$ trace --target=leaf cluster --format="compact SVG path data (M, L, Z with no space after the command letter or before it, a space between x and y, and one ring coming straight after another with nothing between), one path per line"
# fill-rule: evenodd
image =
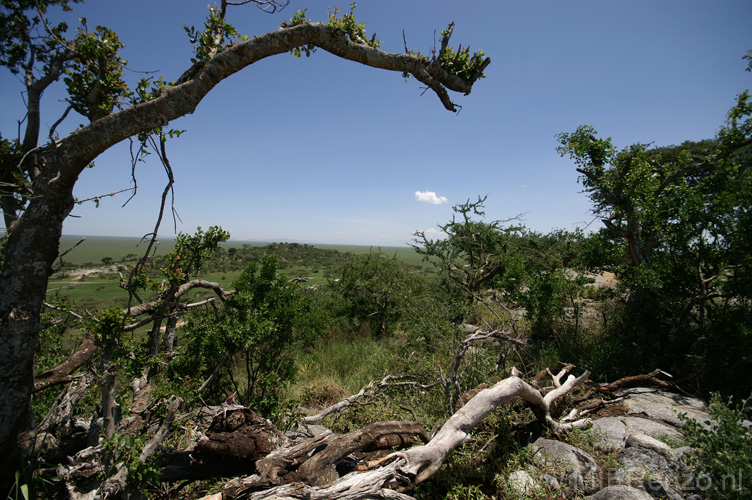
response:
M487 58L482 49L471 54L469 46L464 48L461 45L456 49L448 45L445 51L440 55L439 62L442 68L468 82L474 82L479 78L485 78L483 71ZM446 30L441 32L444 37L448 35Z
M156 460L156 456L149 457L145 462L140 459L142 451L149 441L148 436L144 435L138 436L127 435L116 433L112 437L104 439L102 443L102 450L106 453L116 457L116 461L124 464L129 468L128 479L128 483L131 487L140 489L149 484L158 484L160 479L161 472Z
M685 456L687 461L697 469L698 486L706 486L709 480L708 498L738 499L749 498L752 494L748 479L752 476L752 432L748 422L750 397L740 405L734 405L732 397L725 401L718 393L713 393L707 410L713 419L703 425L684 414L678 415L684 423L684 435L690 446L697 450L696 454Z
M94 315L89 316L85 323L90 331L94 334L97 346L101 348L108 356L114 355L118 358L120 354L124 354L118 349L121 345L121 330L124 318L124 313L119 309L114 308L106 310L99 311Z
M302 10L299 6L297 10L289 21L283 21L280 28L288 28L311 22L307 18L307 8ZM289 52L295 57L301 57L304 53L308 58L313 52L314 54L316 48L314 44L308 44L303 46L294 48Z
M174 250L166 255L163 259L165 263L161 270L169 282L176 284L182 284L193 278L198 277L204 263L208 259L217 251L220 243L229 240L230 233L217 226L212 226L205 232L199 226L194 235L180 233L176 239Z
M109 114L131 94L126 83L123 79L123 68L127 63L118 54L119 49L125 46L114 31L102 26L96 26L95 32L87 32L86 27L86 20L82 18L82 27L78 29L77 35L70 45L75 52L73 60L66 70L64 79L69 97L69 102L77 112L93 121Z
M234 26L226 21L222 9L216 5L214 7L209 6L209 14L204 23L204 30L199 30L194 26L189 27L186 25L184 29L193 45L195 57L191 59L193 63L208 61L218 53L233 45L239 41L244 41L249 38L245 35L241 35Z
M344 31L347 35L349 40L355 43L363 44L373 48L377 48L381 45L381 40L377 38L375 32L369 40L366 35L365 24L357 21L354 14L356 3L352 2L350 6L350 12L339 16L343 11L336 6L329 9L327 26L338 28Z
M83 0L1 0L0 5L0 26L4 26L0 33L0 65L6 66L14 74L28 71L34 63L40 63L46 68L54 59L62 57L67 50L63 36L69 27L64 21L52 27L46 23L45 15L51 7L60 7L64 11L68 12L72 10L71 3L79 3Z

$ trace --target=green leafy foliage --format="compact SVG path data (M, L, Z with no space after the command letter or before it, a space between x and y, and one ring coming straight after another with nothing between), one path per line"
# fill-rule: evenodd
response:
M130 281L130 290L135 293L144 290L157 292L161 295L174 294L180 286L199 276L206 261L217 252L220 243L229 239L230 233L217 226L212 226L205 233L202 228L198 227L195 234L179 233L176 239L174 249L159 260L160 269L153 269L151 265L142 265L135 268Z
M114 31L102 26L97 26L94 32L87 32L85 23L86 19L82 19L83 27L79 29L76 37L71 44L75 54L73 61L65 71L65 82L69 96L69 101L76 111L94 121L111 113L130 93L127 85L123 79L123 67L128 63L120 58L117 51L124 46Z
M116 433L111 438L103 440L102 447L103 452L112 456L116 462L123 463L129 468L128 483L132 488L142 489L148 484L152 485L159 484L160 472L155 456L153 455L143 462L140 457L142 451L149 441L148 436L139 436L135 437Z
M655 365L686 373L701 373L692 383L698 388L723 388L711 367L720 364L713 358L729 346L728 339L739 341L732 364L724 356L724 362L737 368L734 387L747 394L751 386L739 383L749 366L748 340L751 331L752 294L748 285L752 266L752 237L747 229L752 221L749 208L752 204L752 127L750 123L752 109L747 92L739 95L726 123L715 139L666 147L653 147L637 144L619 150L607 139L598 139L592 126L581 126L572 134L561 134L559 152L574 159L582 183L594 204L593 211L603 222L606 228L589 240L589 261L617 273L628 321L619 322L627 328L622 334L638 344L646 370ZM701 366L687 366L686 359L703 359Z
M171 283L180 284L187 282L191 278L198 277L204 263L217 249L220 243L229 239L230 233L217 226L212 226L205 232L199 226L194 235L180 233L177 237L174 250L165 256L162 271L165 276Z
M352 257L344 266L339 277L331 284L342 297L342 313L361 325L369 324L375 333L382 335L394 329L405 314L405 310L415 291L416 282L404 264L395 257L389 257L380 252L371 252L367 254Z
M576 276L561 267L549 271L532 275L525 282L526 286L522 301L526 311L526 316L533 332L545 337L559 337L567 333L577 336L582 313L583 306L584 285L589 281L586 277ZM566 332L570 327L571 332Z
M281 28L287 28L296 26L307 23L309 22L307 18L307 8L303 9L302 10L299 6L292 18L289 19L289 21L285 21L281 24Z
M367 37L364 23L358 23L355 17L354 12L357 4L353 1L350 6L350 12L339 16L343 11L336 6L329 9L328 20L328 26L338 28L344 31L347 35L349 40L356 43L363 44L376 49L380 46L381 40L376 38L376 33L369 40Z
M67 24L63 22L53 26L46 24L45 16L50 8L58 7L65 11L72 11L70 4L80 3L82 0L3 0L0 4L0 25L4 27L0 32L0 65L4 65L14 74L18 74L23 71L32 53L34 59L46 67L55 59L62 57L67 48L60 42L65 40L64 35L68 28Z
M468 303L473 303L481 299L481 294L490 289L502 289L513 280L512 270L517 269L522 262L509 251L509 235L519 232L522 228L518 226L503 227L503 221L485 222L481 220L474 220L473 216L485 217L484 206L485 196L474 202L467 202L453 207L454 213L452 221L439 227L446 237L442 239L431 239L422 230L414 233L415 241L412 247L434 265Z
M442 68L451 73L468 82L474 82L480 78L485 78L484 70L490 61L481 49L471 54L469 46L464 48L461 45L456 49L447 44L445 48L439 52L437 60L437 50L435 46L431 49L432 61L439 64ZM440 32L442 36L440 42L444 43L449 41L447 37L451 36L452 25L448 28ZM409 50L410 54L427 59L419 50ZM407 72L403 72L403 78L408 79L411 75Z
M123 353L119 348L121 345L121 336L124 317L123 311L119 309L111 309L100 311L86 320L89 329L94 335L97 346L102 349L107 356L111 356L120 357Z
M485 78L483 71L487 58L482 50L477 51L471 54L469 46L464 48L461 45L456 49L448 45L445 51L440 55L439 62L442 67L449 72L469 82L473 82L480 78ZM447 37L449 34L449 30L442 30L442 37Z
M578 336L584 314L587 286L592 280L584 274L580 254L580 248L585 238L581 231L571 232L557 230L545 235L525 230L521 230L509 240L510 252L517 254L522 262L515 270L514 277L507 287L509 298L525 309L525 316L532 337L540 341L552 339L558 342L566 336L574 337Z
M713 420L706 422L707 427L683 414L679 416L684 423L684 435L689 445L697 450L695 454L687 456L690 464L696 467L695 476L695 483L698 489L707 490L702 494L711 499L743 499L752 496L749 480L752 475L752 431L749 424L750 410L748 406L752 396L736 408L731 397L726 403L717 392L711 396L708 412Z
M217 53L238 42L247 40L247 36L239 34L236 28L225 20L224 14L220 8L216 6L209 6L209 14L204 23L204 28L201 32L194 27L183 26L194 48L195 58L192 58L192 62L196 63L200 61L204 62L214 57Z
M310 22L307 18L307 8L302 10L299 6L297 10L289 21L285 21L281 24L281 28L287 28L296 26ZM303 46L294 48L290 52L295 57L301 57L304 53L308 58L313 52L314 54L316 48L314 44L308 44Z
M354 1L350 6L350 13L342 14L343 10L337 7L329 8L327 21L327 25L331 27L340 29L344 31L350 41L355 43L367 45L372 48L379 48L381 40L377 38L375 34L368 40L364 23L359 23L355 17L354 12L357 4ZM282 28L288 28L300 25L309 22L307 18L307 9L298 9L291 19L280 24ZM313 43L290 50L294 57L300 57L304 54L308 57L315 52L316 47Z
M271 418L279 408L282 385L294 376L294 348L307 338L314 326L303 320L309 309L308 301L296 287L277 274L277 262L275 256L267 256L260 267L253 261L234 283L235 290L216 315L197 311L188 319L186 327L186 346L178 368L186 375L208 376L220 365L224 380L229 382L238 394L239 401ZM221 377L214 380L219 384Z

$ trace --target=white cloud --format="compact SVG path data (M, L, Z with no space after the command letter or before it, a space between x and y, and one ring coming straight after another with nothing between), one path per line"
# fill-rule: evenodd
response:
M440 204L447 203L448 199L443 196L437 196L435 192L427 191L415 191L415 199L420 202L428 203L433 204Z
M429 239L442 239L446 238L447 235L437 227L433 227L424 231L425 236Z
M447 234L437 227L433 227L418 232L423 234L427 240L431 241L444 240L449 236ZM417 242L418 241L422 241L424 239L416 237L413 241Z

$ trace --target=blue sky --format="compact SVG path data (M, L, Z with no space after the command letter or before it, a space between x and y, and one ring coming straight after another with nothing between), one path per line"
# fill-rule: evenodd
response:
M493 60L470 96L452 95L462 109L458 115L445 110L435 95L423 92L415 80L403 81L401 75L338 59L322 51L297 60L288 54L264 60L219 85L200 105L195 113L171 124L187 132L167 145L174 172L179 231L192 232L198 226L222 225L237 240L291 241L382 246L407 245L415 230L428 230L451 219L453 205L487 194L486 211L490 219L504 219L523 213L527 226L538 231L583 227L593 219L572 163L557 154L555 135L589 123L621 147L636 142L666 145L713 137L739 92L752 86L742 57L752 46L752 3L747 0L561 0L555 1L361 0L355 16L381 38L384 51L403 52L403 29L409 48L426 53L449 22L456 21L452 43L484 50ZM126 45L122 52L132 70L125 76L135 84L145 70L174 81L190 64L191 48L182 25L201 25L206 13L206 0L91 0L74 12L87 18L90 28L100 23L116 30ZM63 229L67 234L140 236L152 230L165 178L157 159L137 167L139 194L125 207L126 194L77 207ZM126 143L105 152L79 180L75 195L82 199L130 187L130 156ZM272 16L249 6L232 9L228 18L243 34L256 35L275 29L301 5L312 20L325 20L329 1L301 1ZM0 127L3 137L17 137L17 120L24 115L20 82L5 70L0 75ZM43 97L43 123L49 126L61 115L63 93L53 89ZM72 113L60 130L72 130L81 122ZM174 236L171 220L164 221L161 235Z

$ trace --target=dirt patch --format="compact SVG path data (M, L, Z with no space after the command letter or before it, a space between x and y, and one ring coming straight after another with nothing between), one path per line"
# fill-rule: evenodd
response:
M108 267L96 268L80 269L68 271L68 275L71 280L80 280L83 278L81 277L97 274L117 272L117 266L113 265Z
M594 413L598 418L609 417L614 417L627 415L627 410L622 403L612 404L606 405Z

